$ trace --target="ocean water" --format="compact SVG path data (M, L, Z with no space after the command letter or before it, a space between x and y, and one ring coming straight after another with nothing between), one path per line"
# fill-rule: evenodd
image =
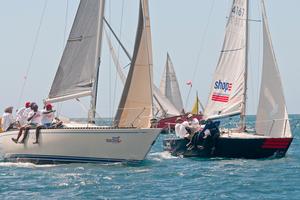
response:
M286 156L280 159L259 159L255 160L239 159L226 159L218 158L210 159L188 158L173 157L168 153L162 151L162 139L168 135L161 135L153 147L146 160L137 165L123 164L78 164L56 165L36 165L28 163L14 163L0 162L0 199L7 199L173 199L268 199L300 199L300 116L293 115L291 121L292 130L295 138ZM254 117L250 117L249 125L253 125Z

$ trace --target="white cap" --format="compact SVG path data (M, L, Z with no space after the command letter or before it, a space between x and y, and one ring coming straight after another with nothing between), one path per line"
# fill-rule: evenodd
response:
M197 118L193 118L192 123L191 121L192 125L199 125L199 120Z
M185 121L181 124L186 127L190 125L189 124L187 121Z

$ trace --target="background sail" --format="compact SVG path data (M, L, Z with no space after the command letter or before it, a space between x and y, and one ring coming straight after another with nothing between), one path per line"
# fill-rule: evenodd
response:
M118 127L132 127L145 128L150 127L150 120L153 115L152 107L153 103L152 89L153 85L152 74L153 74L152 69L153 62L152 61L152 47L151 42L150 21L148 7L148 0L140 0L140 6L139 19L137 32L134 51L132 62L128 73L127 78L120 102L115 119L115 122Z
M170 58L169 54L167 54L167 59L164 71L160 84L160 89L161 93L165 96L174 104L177 109L177 110L181 111L183 109L183 105L182 98L180 91L179 86L173 64Z
M192 109L191 113L195 115L196 115L203 111L204 109L204 108L202 104L199 99L198 95L198 91L196 94L196 98L193 106Z
M48 101L54 102L61 101L84 96L91 95L92 89L96 74L96 62L98 55L97 56L97 32L102 21L99 16L103 16L103 4L101 0L81 0L77 12L69 37L54 80L49 94Z
M164 96L156 86L155 85L153 89L154 97L154 102L157 108L159 108L160 111L159 112L158 117L164 117L180 115L180 110L178 110L172 102L165 96Z
M262 0L263 32L263 37L264 41L263 46L263 59L262 80L261 84L259 104L257 112L256 126L256 130L257 134L268 135L274 137L290 137L291 135L290 125L288 119L288 115L286 107L281 79L272 45L271 38L268 27L268 23L266 14L265 9L264 3Z
M247 0L234 0L226 27L226 33L220 57L213 77L212 86L204 114L208 118L222 117L239 114L242 112L245 92L245 80L246 60L247 26L247 18L248 14L247 5Z

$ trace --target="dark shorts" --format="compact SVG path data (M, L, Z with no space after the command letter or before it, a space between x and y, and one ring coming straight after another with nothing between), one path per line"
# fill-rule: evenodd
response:
M52 123L47 123L43 124L43 127L48 128L52 127Z
M29 123L28 126L29 124L30 128L36 128L37 126L37 124L35 123Z

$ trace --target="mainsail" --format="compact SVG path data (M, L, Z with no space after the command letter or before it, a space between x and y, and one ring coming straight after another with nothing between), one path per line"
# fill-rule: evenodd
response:
M52 85L47 101L52 102L58 102L81 97L92 95L94 90L94 86L96 82L100 57L101 38L102 30L102 19L104 12L104 1L96 0L81 0L77 12L69 37L60 62L59 67Z
M234 0L226 27L226 32L224 41L220 56L214 75L208 102L204 113L206 118L215 118L228 116L242 114L245 106L246 84L247 51L247 31L248 9L248 0Z
M179 86L173 64L170 57L168 53L167 54L167 59L164 71L160 84L160 89L161 93L165 96L174 104L177 109L177 110L181 111L183 109L183 105L182 98L180 91Z
M150 127L150 119L152 118L153 114L152 108L153 104L153 97L152 90L153 86L152 73L152 47L151 42L150 21L148 7L148 0L140 0L140 6L139 19L133 57L124 88L119 106L117 112L115 119L115 124L119 127L130 127L145 128Z
M258 110L257 109L256 130L257 134L268 135L274 137L291 137L291 133L285 101L284 97L282 84L278 67L272 45L270 33L268 27L268 23L265 8L264 1L262 1L262 8L263 30L263 58L262 77Z

